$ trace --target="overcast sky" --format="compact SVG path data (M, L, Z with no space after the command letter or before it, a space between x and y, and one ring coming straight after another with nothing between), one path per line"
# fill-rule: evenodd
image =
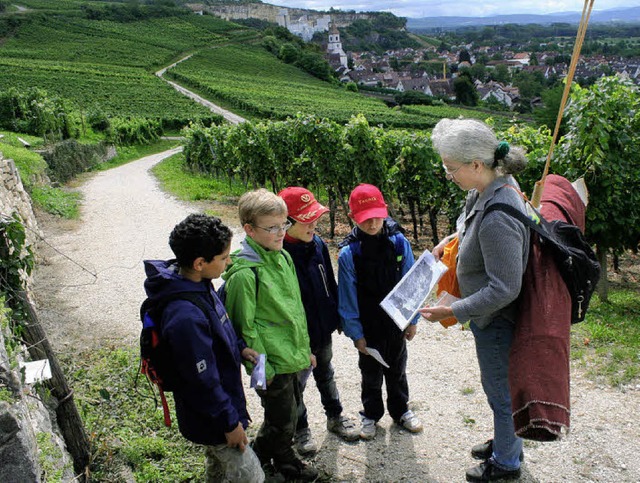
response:
M582 12L584 0L567 0L559 1L535 0L489 0L482 2L472 2L468 0L341 0L262 0L266 3L290 7L320 10L327 10L332 7L343 10L368 11L389 11L399 16L417 18L439 16L487 16L503 14L526 13L536 14L575 11ZM604 10L613 8L638 6L639 0L599 0L594 3L594 10Z

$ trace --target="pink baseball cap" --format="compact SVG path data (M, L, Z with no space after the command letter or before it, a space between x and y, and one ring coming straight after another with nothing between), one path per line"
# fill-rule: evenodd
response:
M388 218L388 212L387 207L382 194L378 188L370 184L359 184L351 193L349 199L349 207L354 220L359 224L371 218Z

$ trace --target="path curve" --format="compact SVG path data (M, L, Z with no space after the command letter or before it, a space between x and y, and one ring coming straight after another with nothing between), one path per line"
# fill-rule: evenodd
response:
M143 283L144 279L143 260L149 258L172 258L167 238L173 226L192 212L199 211L195 207L177 200L161 191L149 169L162 160L181 151L180 147L106 171L97 173L79 188L84 200L79 225L70 230L68 222L46 223L42 226L47 242L57 249L60 253L41 243L40 251L45 259L36 270L34 288L42 318L54 346L62 350L70 346L80 349L108 343L130 342L138 338L140 321L134 308L144 299ZM239 242L235 236L234 247Z
M247 121L244 118L215 104L180 85L172 81L165 79L164 76L165 72L175 66L179 63L187 60L194 54L189 54L172 64L159 70L154 74L170 85L180 93L190 98L209 109L214 113L223 116L230 124L239 124Z
M162 192L148 170L163 158L180 150L175 149L92 176L80 189L84 197L81 222L74 224L41 222L41 229L49 243L98 276L93 276L53 250L42 246L40 253L44 255L35 273L35 293L40 316L54 349L72 355L86 348L135 345L139 331L138 308L144 297L142 259L171 257L167 241L170 229L190 211L201 211L202 207L180 202ZM329 481L380 482L406 481L447 483L464 481L464 470L473 464L468 448L491 437L491 415L481 388L471 331L454 328L446 329L423 321L414 340L409 343L408 376L412 408L424 422L424 432L415 436L399 430L386 414L380 422L376 439L370 442L344 443L326 431L326 421L312 380L305 394L311 429L321 450L312 462L331 477ZM572 433L562 441L555 443L525 442L525 463L521 482L640 482L640 460L637 456L640 432L637 416L640 412L640 386L628 387L623 391L597 385L583 376L581 367L573 367L571 384ZM360 380L357 351L346 337L334 333L333 346L336 379L345 413L355 416L360 408ZM249 410L256 428L262 421L260 402L244 377ZM242 238L235 232L234 248ZM236 220L222 218L230 227ZM217 213L221 206L211 206Z

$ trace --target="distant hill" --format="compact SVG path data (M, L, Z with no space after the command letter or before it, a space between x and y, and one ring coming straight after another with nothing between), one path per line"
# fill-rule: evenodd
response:
M512 24L534 24L548 25L554 23L579 23L581 16L581 12L559 12L557 13L539 15L527 14L500 15L484 17L469 17L451 16L416 18L408 18L407 28L412 31L439 28L448 29L469 26ZM640 7L630 7L595 11L591 13L590 23L614 23L618 22L631 23L640 23Z

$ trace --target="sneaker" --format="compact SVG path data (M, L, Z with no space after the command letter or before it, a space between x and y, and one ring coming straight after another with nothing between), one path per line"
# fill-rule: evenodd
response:
M361 415L361 422L362 422L360 431L359 435L361 439L366 440L370 440L374 438L376 434L376 421Z
M347 441L357 441L360 437L360 433L358 430L354 421L346 416L341 415L339 416L327 418L327 427L328 431L335 433L343 439Z
M520 468L513 470L505 470L496 466L489 460L466 470L466 481L473 482L482 482L503 480L521 477L520 476L521 472Z
M312 437L311 433L309 428L305 428L296 432L294 439L295 445L297 452L301 455L310 455L316 453L318 449L316 444Z
M413 433L417 433L423 431L423 426L421 422L415 414L411 410L407 410L409 411L405 412L397 423L405 429Z
M275 464L279 473L285 477L287 481L293 480L308 481L314 481L318 476L318 471L313 467L296 458L285 463Z
M493 438L484 443L473 446L471 450L471 454L474 459L482 460L485 461L492 457L493 451L492 445L493 443ZM522 450L519 457L519 461L522 462L524 461L524 454Z

